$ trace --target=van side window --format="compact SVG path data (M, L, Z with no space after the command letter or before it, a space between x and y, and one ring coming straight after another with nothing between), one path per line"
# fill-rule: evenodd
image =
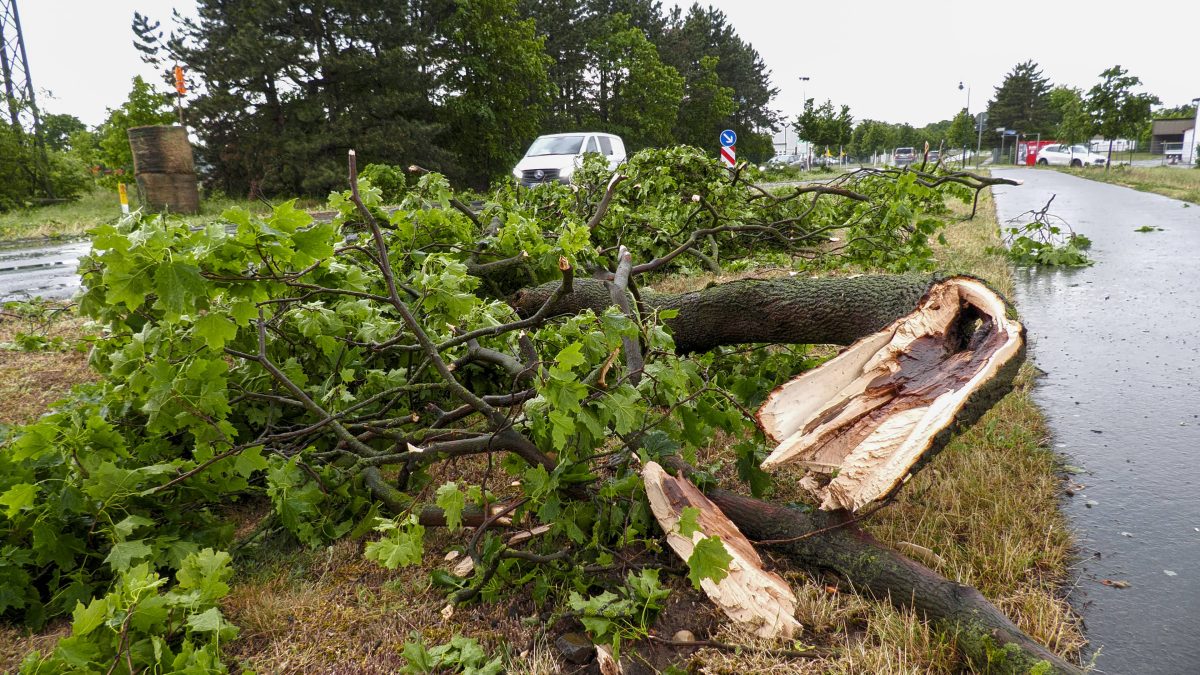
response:
M604 155L609 156L614 155L612 147L611 138L602 136L597 138L599 138L599 142L602 149Z
M600 151L598 146L597 141L595 136L591 136L588 143L586 152L593 153L599 153Z

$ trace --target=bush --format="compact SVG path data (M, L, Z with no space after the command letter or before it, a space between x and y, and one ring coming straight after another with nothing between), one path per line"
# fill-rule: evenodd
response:
M384 203L394 203L400 200L408 189L408 177L402 167L384 164L368 164L360 173L360 178L369 181L371 185L379 189Z

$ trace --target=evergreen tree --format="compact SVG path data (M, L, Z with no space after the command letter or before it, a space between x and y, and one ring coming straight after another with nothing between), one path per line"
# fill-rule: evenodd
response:
M779 117L768 106L778 90L770 85L770 72L755 49L739 37L723 12L710 7L702 8L698 3L691 5L685 16L680 7L673 8L660 47L665 61L673 66L690 82L697 81L703 58L709 56L717 58L716 68L719 84L732 90L733 100L737 107L722 126L737 131L739 156L755 161L763 161L775 153L771 133L778 127ZM715 139L700 146L715 153Z
M1031 60L1017 65L995 89L995 96L988 104L988 117L990 126L1017 130L1024 134L1052 134L1057 121L1049 100L1050 85L1048 79L1043 76L1036 63Z

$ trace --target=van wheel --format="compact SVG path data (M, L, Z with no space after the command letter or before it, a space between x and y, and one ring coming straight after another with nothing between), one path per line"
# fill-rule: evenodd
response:
M1036 161L1038 165L1047 166L1049 161L1043 158L1044 159L1040 159Z

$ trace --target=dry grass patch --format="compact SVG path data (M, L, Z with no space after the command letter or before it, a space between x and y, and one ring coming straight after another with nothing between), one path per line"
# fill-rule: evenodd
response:
M1120 185L1142 191L1150 192L1200 205L1200 169L1184 169L1168 167L1138 167L1120 166L1106 171L1063 168L1061 170L1083 178Z
M14 425L30 422L45 412L48 405L64 397L73 385L96 379L88 365L86 354L73 346L87 335L86 321L69 309L54 312L44 321L32 321L10 310L0 310L0 399L6 403L0 410L0 424ZM36 333L50 340L60 338L64 347L37 351L25 351L17 348L18 333Z

